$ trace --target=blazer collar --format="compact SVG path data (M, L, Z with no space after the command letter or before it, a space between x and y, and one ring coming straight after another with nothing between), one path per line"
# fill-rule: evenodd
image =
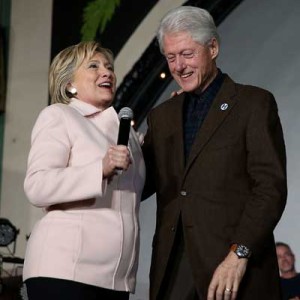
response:
M93 115L94 115L103 111L103 109L100 109L92 105L81 100L75 98L71 98L71 100L69 104L69 106L74 108L76 110L83 116L87 117ZM107 108L109 109L113 108L111 107Z

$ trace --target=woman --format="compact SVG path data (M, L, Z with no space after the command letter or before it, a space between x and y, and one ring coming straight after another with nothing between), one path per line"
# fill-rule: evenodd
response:
M32 141L24 187L27 197L33 205L44 208L46 215L35 225L28 242L25 259L23 276L27 289L29 300L52 299L72 300L93 299L129 299L129 292L134 292L138 258L139 236L138 213L140 197L144 183L145 169L138 138L132 129L128 147L116 145L119 125L117 113L111 105L116 89L116 78L113 68L113 58L111 52L95 42L82 42L60 52L54 59L50 68L49 81L50 93L53 104L47 107L40 113L32 133ZM116 169L123 169L123 174L116 174Z

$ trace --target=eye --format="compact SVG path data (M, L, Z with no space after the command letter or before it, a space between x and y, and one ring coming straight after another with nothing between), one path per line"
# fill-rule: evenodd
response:
M186 59L190 59L194 57L194 51L184 51L182 54L182 56Z
M94 63L90 63L89 66L89 68L98 68L98 64Z
M111 71L114 71L114 66L110 64L109 64L105 66L107 67L106 68Z
M167 55L166 57L167 61L171 63L175 61L175 55Z

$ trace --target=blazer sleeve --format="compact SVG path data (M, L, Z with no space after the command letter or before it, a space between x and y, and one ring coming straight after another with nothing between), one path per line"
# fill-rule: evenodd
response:
M89 163L78 166L69 166L69 160L72 149L72 143L63 109L55 105L51 105L44 109L40 114L36 122L32 132L31 147L28 159L28 163L24 186L25 193L32 204L39 207L46 207L55 204L87 199L93 198L97 196L101 196L105 188L105 184L106 180L102 180L102 159L97 159Z
M249 119L246 137L247 151L247 170L250 178L252 189L252 195L250 201L247 202L233 241L249 246L253 253L263 251L264 247L269 244L272 233L280 218L285 208L287 195L286 164L286 157L285 146L282 129L275 100L271 93L265 93L263 101L257 101L258 104L251 114Z
M155 193L156 190L155 185L155 178L154 171L156 167L155 166L155 162L153 150L152 139L152 130L151 113L150 113L147 120L148 128L144 140L142 147L143 154L146 167L146 179L142 195L142 200L145 200Z

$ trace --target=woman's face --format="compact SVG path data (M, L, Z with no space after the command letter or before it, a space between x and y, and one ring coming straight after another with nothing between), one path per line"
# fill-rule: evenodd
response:
M77 92L76 98L80 100L95 106L101 109L105 109L109 107L113 100L115 94L116 88L116 77L113 70L113 66L104 55L100 53L96 53L91 59L85 59L78 69L74 72L73 82L69 85L76 88Z

